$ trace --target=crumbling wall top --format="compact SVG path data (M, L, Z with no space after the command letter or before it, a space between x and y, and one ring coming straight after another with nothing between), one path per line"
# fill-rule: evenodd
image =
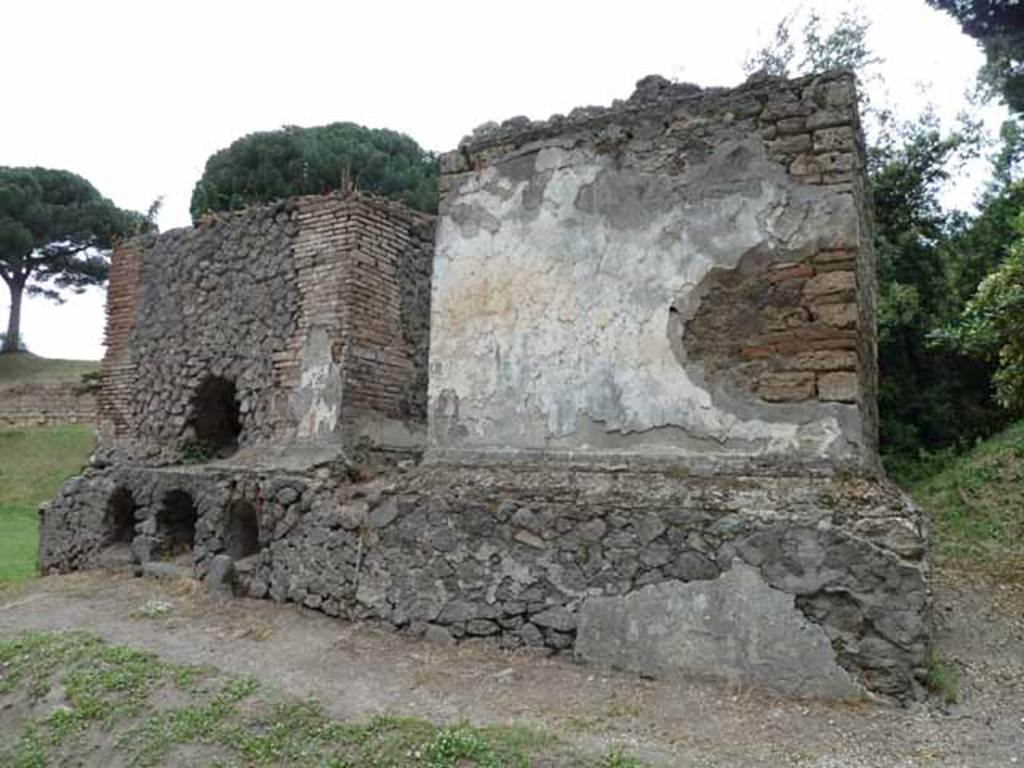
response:
M707 114L719 111L741 118L761 114L771 101L772 111L783 117L807 117L819 111L829 101L832 106L845 107L855 100L856 79L852 71L839 69L792 79L755 73L737 88L713 87L703 88L697 84L674 82L654 73L640 79L629 99L615 99L610 106L583 106L574 108L567 115L555 114L546 119L535 120L522 116L484 123L462 138L458 147L442 156L442 170L449 173L464 170L461 160L498 146L504 151L581 130L596 130L613 123L624 123L646 114L684 108L693 113ZM845 124L852 118L845 110L835 110L830 114L820 114L812 124L830 122Z

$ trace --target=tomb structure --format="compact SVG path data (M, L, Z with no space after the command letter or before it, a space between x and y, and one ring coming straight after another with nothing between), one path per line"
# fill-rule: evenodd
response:
M40 563L49 573L120 561L140 572L164 572L169 562L236 594L298 602L331 615L386 621L410 633L457 639L490 638L505 647L537 646L643 674L713 677L793 695L850 699L873 693L905 700L920 695L928 648L927 526L921 512L878 469L872 236L854 78L840 71L795 80L758 77L735 89L706 89L645 77L628 100L535 123L523 117L482 127L442 158L440 215L434 220L364 196L301 198L224 217L119 248L112 268L99 449L91 468L41 511Z

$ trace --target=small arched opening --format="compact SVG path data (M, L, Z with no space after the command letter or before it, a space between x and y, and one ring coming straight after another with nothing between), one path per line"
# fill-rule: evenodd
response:
M131 493L123 487L117 487L108 498L103 520L104 542L106 546L131 543L135 534L135 515L136 505Z
M227 510L226 538L225 542L229 555L235 560L240 560L260 552L258 515L255 507L247 501L235 501L230 504Z
M240 412L235 383L229 379L219 376L209 376L202 382L192 399L190 425L194 433L197 446L211 457L225 457L230 455L236 450L241 429Z
M165 495L160 509L157 515L158 555L166 559L172 559L183 555L192 553L195 541L195 532L198 513L191 495L181 490L174 490Z

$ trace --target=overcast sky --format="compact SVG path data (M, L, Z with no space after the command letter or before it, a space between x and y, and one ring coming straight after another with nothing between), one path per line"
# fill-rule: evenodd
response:
M385 2L238 2L178 0L174 3L36 0L5 3L0 12L4 115L0 122L0 165L36 165L67 169L82 175L118 205L144 211L157 196L165 196L160 229L188 225L189 197L208 156L248 132L345 120L403 131L431 150L448 150L480 123L522 114L535 118L629 96L637 79L652 72L703 86L741 83L744 55L769 37L778 18L798 5L791 0L576 2ZM887 60L883 70L891 101L909 118L931 100L948 122L966 105L963 95L983 60L976 46L949 17L928 8L922 0L864 0L858 4L873 22L870 43ZM59 307L38 298L25 301L22 327L25 340L37 355L83 359L102 357L103 291L95 288ZM853 5L843 0L804 3L833 13ZM0 331L6 328L9 296L0 288ZM972 191L962 184L958 201L968 204Z

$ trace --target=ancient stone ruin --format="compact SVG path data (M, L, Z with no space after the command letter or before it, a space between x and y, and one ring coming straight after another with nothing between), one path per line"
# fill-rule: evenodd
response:
M491 638L504 648L535 646L644 674L712 677L786 693L852 699L870 692L905 699L918 695L926 664L928 593L925 520L911 502L879 473L876 450L873 265L853 76L832 73L790 81L759 77L734 90L698 88L646 77L629 100L536 122L518 118L479 129L442 160L442 204L437 222L362 194L300 198L201 221L196 227L129 242L114 252L98 449L92 466L41 511L40 563L44 573L119 564L141 573L186 572L234 594L299 603L330 615L385 621L409 633L444 639Z

